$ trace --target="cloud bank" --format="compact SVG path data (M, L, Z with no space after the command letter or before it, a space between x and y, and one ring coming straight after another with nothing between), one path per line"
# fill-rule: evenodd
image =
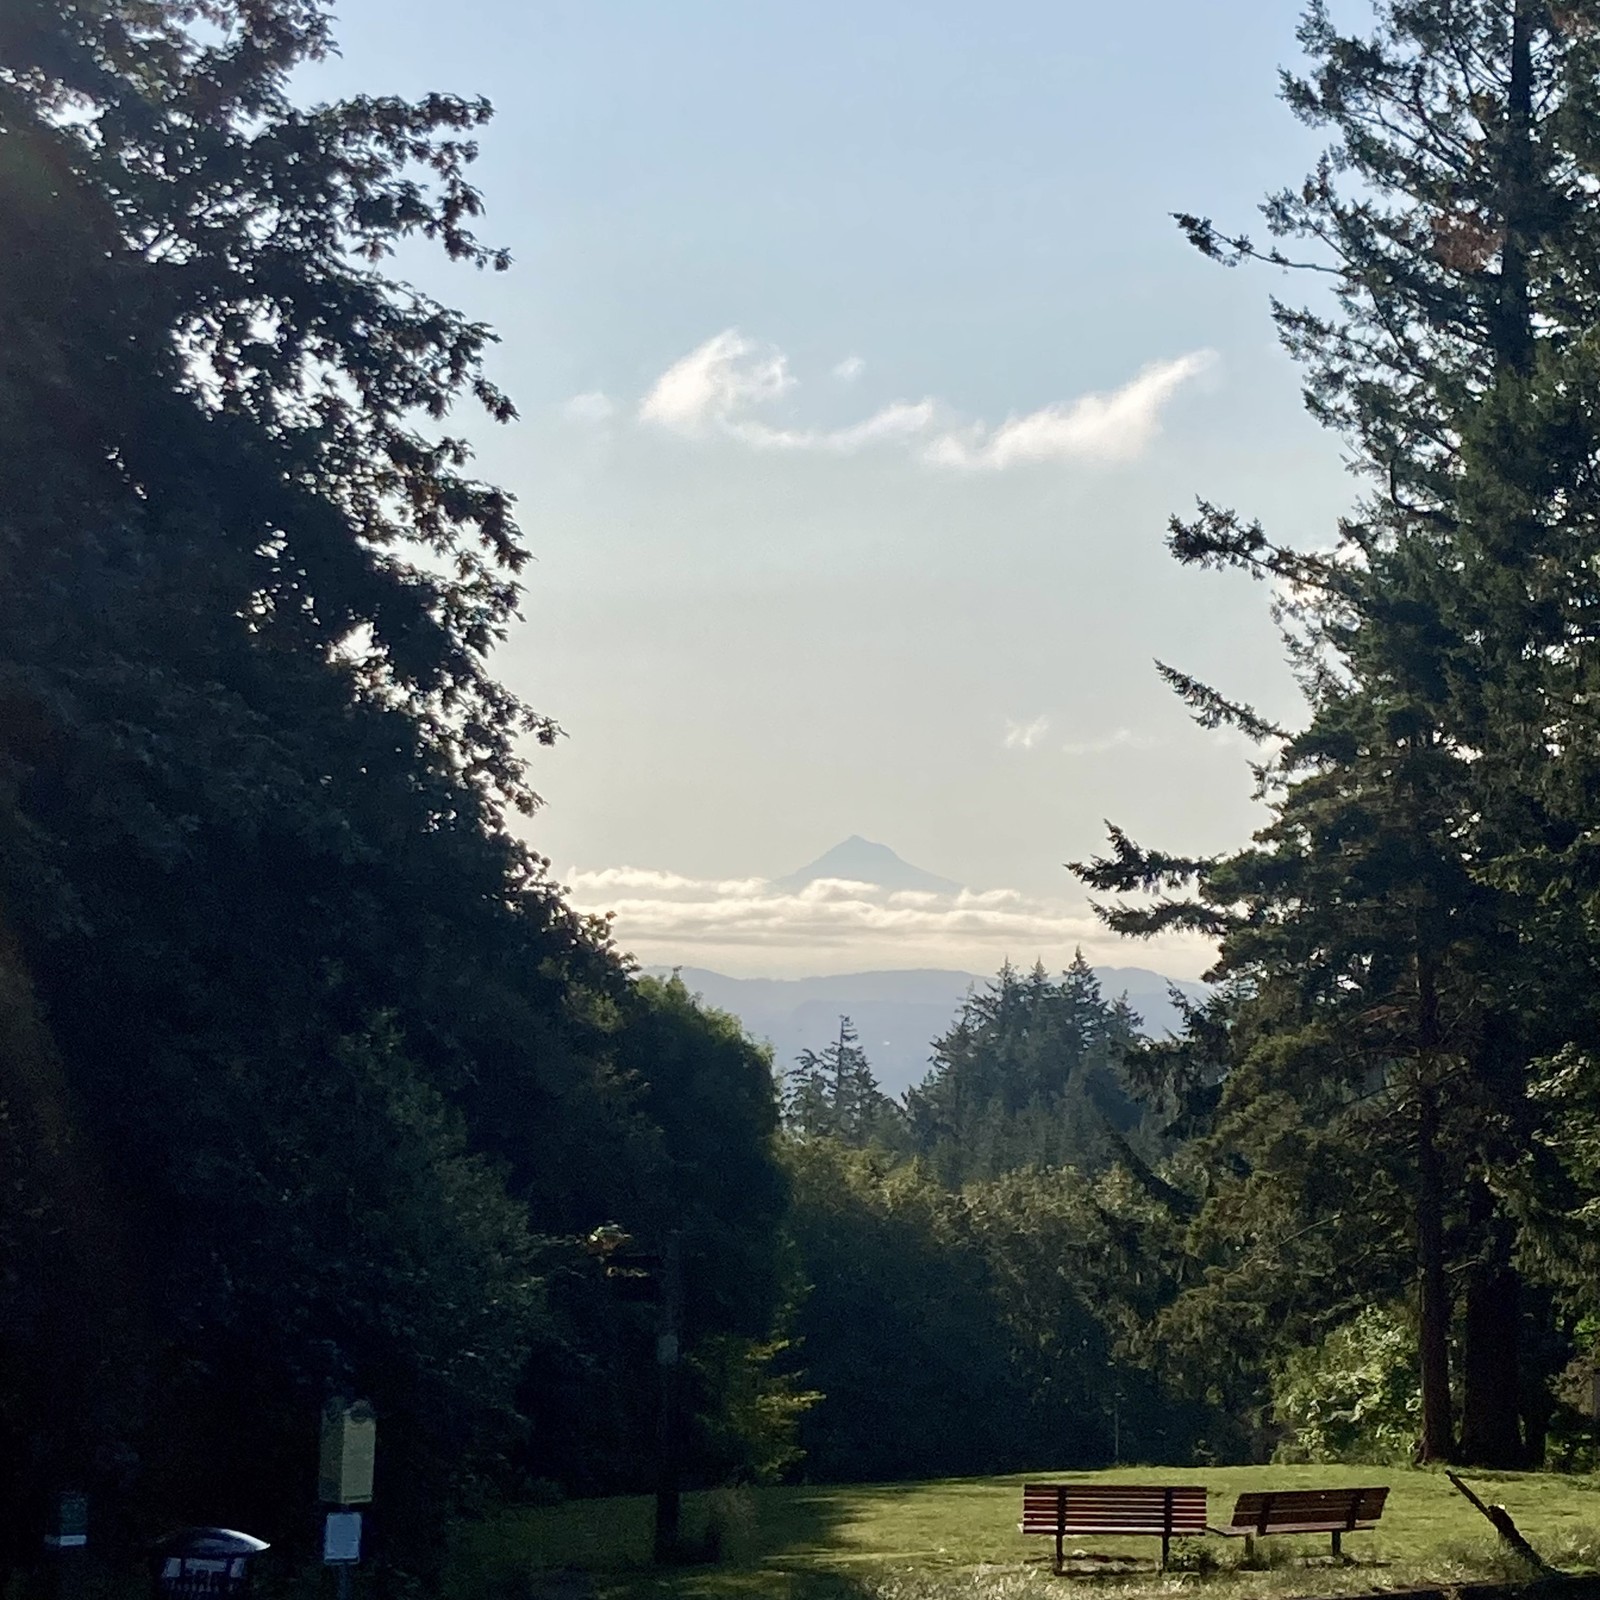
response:
M1087 905L1048 900L1005 889L943 895L916 891L887 891L875 885L839 879L820 879L795 892L779 892L765 879L697 879L654 869L617 867L569 872L563 876L572 905L585 912L612 914L617 941L647 964L703 965L738 974L794 975L805 971L929 967L992 971L1005 959L1063 965L1079 946L1095 961L1127 960L1127 948L1100 925ZM1197 974L1208 963L1204 948L1190 940L1157 941L1172 972Z
M1025 465L1058 462L1123 463L1141 456L1159 434L1163 413L1181 389L1216 362L1214 352L1202 350L1148 365L1123 386L1107 393L1090 393L994 423L961 418L951 406L937 399L895 400L854 423L834 428L777 425L761 413L799 387L785 353L773 345L760 345L731 327L705 341L662 372L637 406L637 422L690 441L732 440L751 449L848 454L870 447L897 443L929 466L972 473L998 472ZM864 368L862 358L852 355L833 368L833 376L850 383ZM596 397L580 395L567 403L567 415L580 419Z

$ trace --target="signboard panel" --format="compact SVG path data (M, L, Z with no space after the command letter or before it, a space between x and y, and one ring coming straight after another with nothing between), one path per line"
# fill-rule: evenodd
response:
M372 1408L365 1401L347 1405L336 1401L324 1411L319 1462L319 1497L324 1503L344 1506L368 1503L373 1498L376 1422Z
M360 1512L341 1512L328 1512L325 1517L323 1547L323 1563L333 1565L358 1563L360 1558L362 1516Z

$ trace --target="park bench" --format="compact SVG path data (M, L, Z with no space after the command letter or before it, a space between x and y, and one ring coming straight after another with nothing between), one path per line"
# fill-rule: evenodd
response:
M1021 1533L1055 1538L1055 1571L1064 1570L1064 1540L1069 1536L1149 1536L1161 1539L1161 1566L1166 1567L1172 1537L1206 1533L1206 1488L1199 1486L1118 1485L1099 1483L1031 1484L1024 1486Z
M1371 1530L1381 1516L1388 1492L1388 1487L1366 1488L1257 1491L1239 1495L1230 1525L1212 1530L1224 1536L1246 1538L1246 1560L1253 1556L1255 1538L1272 1534L1330 1533L1333 1556L1342 1557L1341 1536L1347 1532Z

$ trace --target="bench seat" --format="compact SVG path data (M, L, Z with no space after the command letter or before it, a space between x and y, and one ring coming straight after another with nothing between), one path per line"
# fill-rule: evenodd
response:
M1172 1538L1206 1533L1206 1489L1202 1486L1122 1485L1098 1483L1074 1484L1026 1484L1019 1533L1055 1538L1055 1571L1064 1570L1064 1540L1070 1536L1143 1536L1161 1539L1161 1566L1166 1567Z
M1247 1557L1253 1553L1253 1539L1273 1534L1330 1534L1333 1555L1342 1556L1341 1540L1343 1533L1372 1530L1380 1518L1389 1492L1387 1486L1343 1489L1275 1490L1247 1492L1238 1497L1230 1524L1211 1530L1225 1537L1244 1537Z

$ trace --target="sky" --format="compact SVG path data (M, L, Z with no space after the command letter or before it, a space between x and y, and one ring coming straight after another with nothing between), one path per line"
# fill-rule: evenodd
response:
M513 270L489 276L407 252L396 270L497 329L492 368L521 411L509 428L458 415L484 474L515 492L531 550L522 621L495 660L500 676L566 731L556 749L529 753L544 805L525 830L580 906L615 910L618 941L643 959L768 977L915 965L990 971L1002 960L1133 962L1192 978L1209 963L1200 944L1124 945L1100 929L1064 862L1095 853L1110 818L1142 842L1185 853L1238 846L1262 820L1238 737L1197 729L1154 674L1157 657L1291 722L1298 707L1260 585L1178 567L1164 551L1166 520L1202 496L1259 518L1276 537L1323 544L1356 491L1339 446L1303 414L1295 369L1276 345L1268 297L1303 294L1296 279L1202 261L1168 215L1183 208L1259 233L1259 199L1305 175L1320 144L1276 99L1277 70L1298 60L1288 0L1153 0L1136 7L1063 0L815 0L803 6L742 0L341 0L340 57L306 76L304 95L445 90L488 96L498 113L480 138L485 239L511 249ZM969 888L963 896L906 899L839 882L779 895L766 885L854 833Z

